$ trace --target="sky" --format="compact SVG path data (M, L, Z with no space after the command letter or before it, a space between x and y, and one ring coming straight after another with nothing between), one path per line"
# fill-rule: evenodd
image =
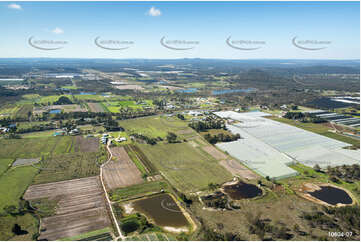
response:
M354 2L0 2L0 58L27 57L80 58L136 58L159 59L194 58L251 59L360 59L360 2Z

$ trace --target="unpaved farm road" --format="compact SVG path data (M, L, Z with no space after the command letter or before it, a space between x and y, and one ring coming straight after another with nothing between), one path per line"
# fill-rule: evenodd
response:
M110 160L111 162L112 156L113 156L109 147L109 145L111 141L109 140L107 144L107 149L110 155L108 160L103 164L100 167L100 178L103 190L104 190L105 195L112 217L116 226L117 231L119 235L119 236L115 238L115 240L119 240L120 237L122 239L120 240L125 240L125 236L122 235L120 228L114 213L113 210L110 199L106 190L105 185L103 178L103 168Z

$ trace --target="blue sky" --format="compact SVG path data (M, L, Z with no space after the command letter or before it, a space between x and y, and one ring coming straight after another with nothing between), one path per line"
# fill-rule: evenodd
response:
M360 2L0 2L0 57L43 57L96 58L216 58L239 59L359 59L360 47ZM28 44L28 40L32 35L34 40L59 40L68 42L61 49L49 51L36 49ZM99 36L100 40L129 41L134 42L125 50L106 50L95 46L94 39ZM159 44L162 37L166 40L176 40L195 41L199 44L180 45L182 47L194 47L190 50L171 50ZM299 41L325 41L317 44L305 44L311 48L325 47L324 49L311 51L296 47L291 43L294 36ZM257 43L245 45L234 42L233 46L244 47L258 47L256 50L241 50L232 48L226 44L226 39L231 35L231 41L257 41ZM121 45L108 45L108 47L118 47Z

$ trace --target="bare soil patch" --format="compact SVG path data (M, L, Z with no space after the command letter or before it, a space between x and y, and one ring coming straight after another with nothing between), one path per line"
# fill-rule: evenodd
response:
M99 142L98 138L93 137L89 137L85 138L81 136L76 136L76 141L75 152L97 152L99 149Z
M127 153L123 147L115 147L110 149L115 159L106 164L103 171L105 183L110 190L121 187L125 187L128 186L142 183L143 181L141 173L133 162L130 158Z
M89 107L91 112L105 112L105 111L101 104L99 103L87 103L88 107Z
M228 171L232 173L232 175L236 175L239 176L244 179L251 180L258 179L259 177L258 175L254 173L250 170L238 162L234 160L223 160L219 163L224 167L225 167Z
M90 177L88 178L84 178L58 182L30 186L24 194L24 198L27 200L31 200L43 198L54 199L59 199L57 205L55 215L48 217L42 219L41 224L39 240L56 240L77 235L95 230L101 229L111 225L106 209L105 200L99 177Z
M19 158L11 165L14 166L29 165L37 163L40 161L40 158L25 159L21 159Z
M202 149L213 157L218 160L225 159L227 158L226 154L225 154L222 152L218 150L218 149L211 145L207 145L209 146L202 147Z

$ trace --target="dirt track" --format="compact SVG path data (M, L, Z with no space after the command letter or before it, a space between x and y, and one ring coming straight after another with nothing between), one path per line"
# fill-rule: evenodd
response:
M60 199L57 205L56 212L54 216L43 218L41 222L41 233L38 240L57 240L63 238L77 235L91 231L104 228L111 225L105 206L105 202L102 188L100 182L99 177L90 177L88 178L84 178L58 182L30 186L24 194L24 198L28 200L43 198L51 199L56 197Z
M245 179L251 180L256 179L260 177L247 168L240 164L240 162L233 160L223 160L219 163L228 170L233 175L237 175L244 179Z
M107 188L111 190L115 188L124 187L144 182L140 172L136 166L130 158L123 147L115 147L110 149L115 159L111 161L105 165L103 170L104 176L104 180L106 184Z
M222 152L218 150L218 149L211 145L207 145L209 146L202 147L202 149L213 157L218 160L225 159L228 157Z

